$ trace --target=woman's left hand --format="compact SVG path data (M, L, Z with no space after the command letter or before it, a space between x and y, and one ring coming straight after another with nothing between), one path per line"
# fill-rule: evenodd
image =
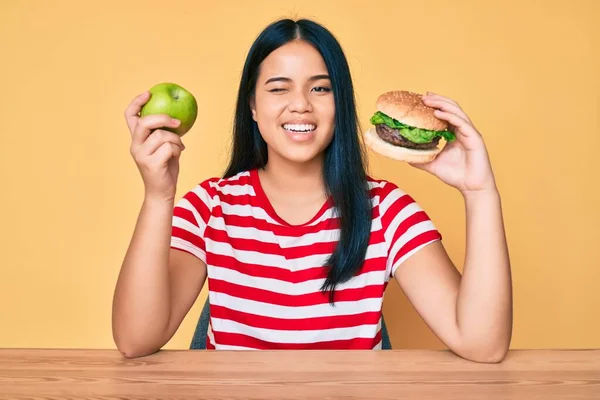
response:
M458 189L464 195L475 192L496 190L496 186L489 157L482 136L473 125L470 119L455 101L443 96L428 92L422 97L425 104L436 109L435 114L436 118L449 122L449 130L455 134L457 140L447 143L435 159L428 163L410 163L415 167L426 171L434 175L447 184Z

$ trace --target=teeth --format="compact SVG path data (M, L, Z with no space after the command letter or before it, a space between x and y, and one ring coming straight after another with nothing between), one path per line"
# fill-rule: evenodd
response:
M316 126L312 124L285 124L283 125L284 129L295 132L308 132L312 131L316 129Z

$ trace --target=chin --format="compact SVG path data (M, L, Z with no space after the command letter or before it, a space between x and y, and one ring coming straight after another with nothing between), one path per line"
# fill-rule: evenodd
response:
M320 157L320 152L311 151L303 152L299 151L297 152L291 152L291 154L284 154L282 155L286 160L297 163L307 163L311 162Z
M271 150L276 152L278 157L279 158L286 161L301 164L310 163L323 156L323 150L319 149L311 148L308 147L303 149L299 148L292 149L292 148L285 149L285 151L278 151L273 149Z

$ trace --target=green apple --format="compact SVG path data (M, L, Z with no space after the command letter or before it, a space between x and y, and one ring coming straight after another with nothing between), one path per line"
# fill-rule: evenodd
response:
M156 85L149 89L151 97L142 108L140 112L140 116L144 116L154 114L166 114L181 121L180 125L176 128L167 127L161 128L170 131L182 136L190 130L194 123L197 117L197 103L195 97L188 91L175 83L165 82Z

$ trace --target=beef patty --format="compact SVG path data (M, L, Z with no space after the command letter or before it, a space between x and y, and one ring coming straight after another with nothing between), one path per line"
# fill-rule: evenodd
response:
M377 124L376 127L376 131L379 137L385 141L395 145L413 149L419 149L423 150L430 149L435 149L439 143L440 137L438 136L433 139L431 143L415 143L405 138L400 134L398 129L394 129L384 124Z

